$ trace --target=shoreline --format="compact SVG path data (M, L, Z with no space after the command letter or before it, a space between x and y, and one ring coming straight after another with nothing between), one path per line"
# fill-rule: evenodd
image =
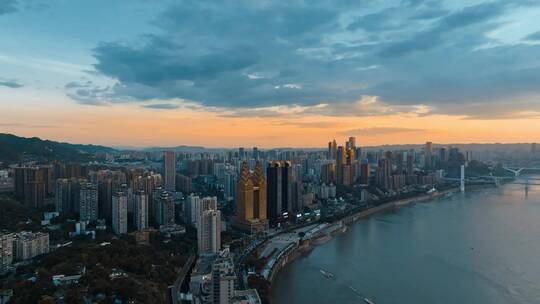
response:
M392 201L387 203L348 215L343 218L329 222L327 223L332 226L341 224L346 228L338 233L333 234L322 242L316 237L304 240L302 240L302 243L281 253L279 259L275 262L270 271L271 275L267 278L271 289L274 278L288 265L298 258L312 251L317 247L326 243L331 240L337 235L344 233L348 230L348 226L352 224L358 220L363 219L375 214L386 211L407 206L416 203L433 201L439 198L449 195L454 195L457 193L461 193L459 187L457 187L430 194L425 194L414 197ZM484 186L470 186L468 191L474 191L488 188Z

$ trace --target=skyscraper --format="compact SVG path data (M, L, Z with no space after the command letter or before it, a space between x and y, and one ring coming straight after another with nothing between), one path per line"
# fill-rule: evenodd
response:
M136 229L141 230L148 228L148 195L143 191L139 191L134 194L134 210L133 214L134 218L133 222Z
M293 212L291 200L292 196L292 176L291 163L288 161L273 161L268 163L267 172L267 216L271 226L276 226L278 222L286 219Z
M328 158L331 159L336 159L337 155L337 144L335 138L333 141L328 143Z
M237 195L237 218L236 223L240 228L247 229L252 229L254 228L259 231L264 230L267 224L267 197L266 188L267 186L261 163L257 160L254 172L250 173L247 163L244 161L241 166L240 177L238 182L236 191Z
M126 193L122 192L115 192L112 197L112 226L114 234L122 234L127 233L128 215L128 199Z
M354 137L349 137L348 141L346 145L347 149L356 150L356 138Z
M79 210L80 220L82 221L86 220L91 221L98 219L98 192L97 187L94 183L84 182L80 184L79 206Z
M176 174L176 157L174 151L164 151L163 156L163 164L164 182L164 186L165 190L169 191L174 192L176 187L176 180L175 182Z
M332 183L336 183L336 164L334 163L327 163L321 165L321 179L324 183L328 184Z

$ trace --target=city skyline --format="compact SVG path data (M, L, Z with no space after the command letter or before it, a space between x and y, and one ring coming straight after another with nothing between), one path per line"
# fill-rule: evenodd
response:
M300 1L288 3L245 1L230 3L185 1L180 5L172 0L155 3L147 1L94 1L87 3L31 0L8 0L0 2L0 34L4 43L0 49L0 132L67 142L136 147L190 145L213 147L256 146L263 147L319 147L321 138L359 137L359 145L402 144L420 144L428 140L439 143L540 142L540 119L537 56L540 46L539 4L532 1L384 1L369 3L344 2L338 5L326 0L313 5Z

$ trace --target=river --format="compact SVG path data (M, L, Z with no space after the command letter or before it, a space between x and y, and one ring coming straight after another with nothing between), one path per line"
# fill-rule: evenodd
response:
M499 188L485 189L438 199L430 202L419 203L369 217L353 223L347 232L316 248L306 256L294 261L278 274L273 284L270 303L363 303L366 296L376 304L441 303L473 303L477 304L540 303L540 186L531 186L527 197L523 185L508 185ZM327 278L321 274L320 268L333 273L335 278Z

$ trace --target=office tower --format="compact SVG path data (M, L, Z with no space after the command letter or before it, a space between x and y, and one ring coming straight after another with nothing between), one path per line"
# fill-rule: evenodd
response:
M156 201L154 205L155 209L155 221L158 226L165 225L174 224L175 214L174 202L172 194L170 192L161 190L156 192L154 200Z
M350 139L350 142L347 142L346 147L340 146L337 148L336 167L336 183L340 185L350 186L355 182L356 178L354 170L356 161L355 153L355 149L353 147L349 146L356 141Z
M347 150L356 150L356 138L354 137L349 137L348 142L347 141L346 146Z
M198 243L199 254L203 254L216 253L220 250L221 246L221 214L219 210L206 210L201 213L200 220L197 227Z
M433 146L432 142L426 142L424 150L424 167L429 169L432 168L433 164Z
M291 203L292 191L292 176L291 163L287 161L273 161L268 163L267 172L267 216L271 226L275 226L279 222L287 218L293 212Z
M142 230L148 228L148 195L143 191L139 191L134 194L134 210L133 214L134 218L133 223L137 230Z
M264 175L261 163L257 160L255 167L255 171L251 173L246 162L242 162L240 176L236 186L237 220L236 219L237 224L240 228L249 229L255 228L258 231L266 229L267 223L267 195L266 190L267 184Z
M22 231L24 232L17 233L13 239L13 244L14 258L19 261L24 261L49 252L49 234L40 232L34 233L26 231Z
M301 212L303 209L303 203L304 185L302 181L300 180L293 179L292 183L291 184L291 194L292 194L291 198L292 210L296 213Z
M176 174L176 157L174 151L163 151L163 159L164 187L166 191L174 192L176 187L176 180L175 182Z
M84 182L80 184L79 206L79 210L80 220L82 221L86 220L91 221L97 220L98 216L98 192L97 187L94 183Z
M128 198L125 192L115 192L112 197L112 226L114 234L123 234L127 233L128 215Z
M328 158L331 159L336 159L337 155L337 144L335 138L333 141L328 143Z

